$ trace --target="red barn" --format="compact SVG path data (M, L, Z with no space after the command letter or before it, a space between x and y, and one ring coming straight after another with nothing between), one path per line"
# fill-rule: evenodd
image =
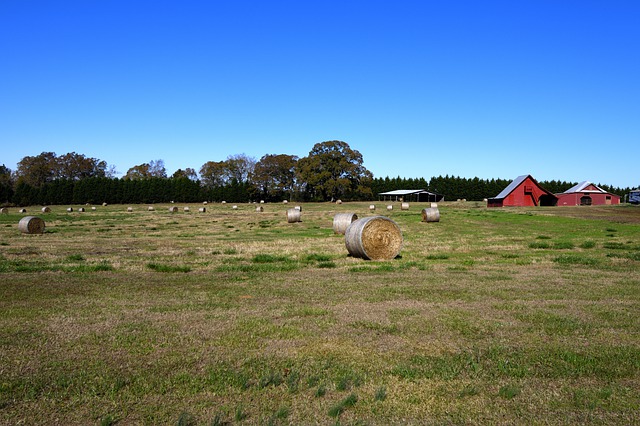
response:
M555 194L558 198L558 205L563 206L596 205L605 205L620 204L620 196L608 192L588 181L584 181L567 190L563 193Z
M553 206L557 205L558 199L555 195L540 186L536 180L530 175L521 175L514 180L499 194L493 198L489 198L487 202L487 207L520 206Z

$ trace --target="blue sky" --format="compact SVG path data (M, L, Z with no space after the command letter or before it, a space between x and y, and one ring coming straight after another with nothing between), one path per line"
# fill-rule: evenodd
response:
M591 181L623 187L640 185L637 156L640 134L640 2L615 0L429 1L326 0L271 1L1 0L0 9L0 162L13 170L22 157L48 151L60 154L75 152L105 160L122 174L135 165L162 158L170 175L178 168L199 168L207 161L219 161L243 153L257 159L266 154L307 155L315 143L340 139L362 153L365 166L377 177L429 177L441 175L511 179L529 173L539 180Z

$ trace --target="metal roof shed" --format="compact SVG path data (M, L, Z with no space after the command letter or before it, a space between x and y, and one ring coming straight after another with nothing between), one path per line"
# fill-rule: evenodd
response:
M387 196L390 201L407 201L412 199L417 202L422 202L420 201L429 202L436 202L441 201L445 198L443 195L431 192L421 189L415 190L396 190L385 192L379 193L378 195L383 197L383 201L387 201Z

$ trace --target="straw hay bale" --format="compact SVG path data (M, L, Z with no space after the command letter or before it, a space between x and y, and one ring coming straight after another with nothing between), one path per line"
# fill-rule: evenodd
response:
M388 211L392 211L393 209L393 205L387 205L387 207L386 207Z
M233 210L237 210L238 208L238 206L237 205L233 205L232 208Z
M287 221L288 223L292 223L301 222L301 210L294 208L292 209L288 209L286 213L287 217Z
M41 218L34 216L24 216L19 222L18 227L21 232L27 234L43 234L45 230L45 222Z
M17 212L22 213L27 213L27 210L24 208L22 208Z
M96 207L94 206L92 206L91 209L92 211L96 211Z
M342 200L338 199L336 202L336 204L342 204Z
M85 209L83 207L79 207L81 208L78 208L78 212L85 212Z
M283 204L288 204L288 200L283 200Z
M176 213L178 210L178 208L174 206L170 206L172 207L169 207L169 212L174 213Z
M102 206L106 207L108 205L106 204L108 203L104 202L103 201Z
M201 207L200 209L199 207L199 211L200 213L204 213L206 212L206 208L205 207Z
M222 204L226 204L226 201L223 200L221 203Z
M352 222L345 232L345 242L347 250L352 256L366 259L377 260L386 260L393 259L399 255L403 242L402 232L396 223L392 220L383 216L368 217Z
M71 207L67 208L66 211L70 213L71 212L73 212L73 208Z
M266 202L264 200L260 200L260 204L264 204Z
M300 211L300 212L302 211L302 207L298 205L294 207L294 209Z
M371 204L369 207L370 212L371 211L375 211L376 208L375 205Z
M7 208L0 208L0 214L7 214L9 213L9 209Z
M430 205L431 208L438 208L438 203L434 202L433 201Z
M425 222L439 222L440 220L440 214L438 209L436 208L426 208L422 210L422 221Z
M133 208L132 207L128 207L127 210L127 212L133 212Z
M256 208L256 212L263 212L264 210L263 206L257 206Z
M204 200L203 205L207 205L208 203L209 202L205 201Z
M42 207L41 212L44 213L50 213L51 211L50 207L44 206L46 207Z
M334 215L333 222L333 231L338 234L345 234L346 229L350 224L358 219L358 216L354 213L338 213Z
M407 202L402 202L401 205L401 210L405 211L408 210L409 210L409 203Z
M184 207L183 210L185 212L190 212L190 208L188 207Z
M148 211L153 211L156 209L152 206L148 206Z

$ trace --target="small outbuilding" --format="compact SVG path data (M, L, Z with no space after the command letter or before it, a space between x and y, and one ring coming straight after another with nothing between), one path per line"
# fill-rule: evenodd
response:
M378 194L380 198L381 196L383 201L404 201L427 202L438 202L444 200L444 195L431 192L421 189L415 190L397 190L379 193Z
M487 200L487 207L523 206L553 206L557 205L558 197L540 186L538 182L530 175L522 175L513 180L507 187L496 196Z
M564 206L606 205L620 204L620 196L608 192L588 181L583 181L564 192L556 194L558 198L558 205Z

